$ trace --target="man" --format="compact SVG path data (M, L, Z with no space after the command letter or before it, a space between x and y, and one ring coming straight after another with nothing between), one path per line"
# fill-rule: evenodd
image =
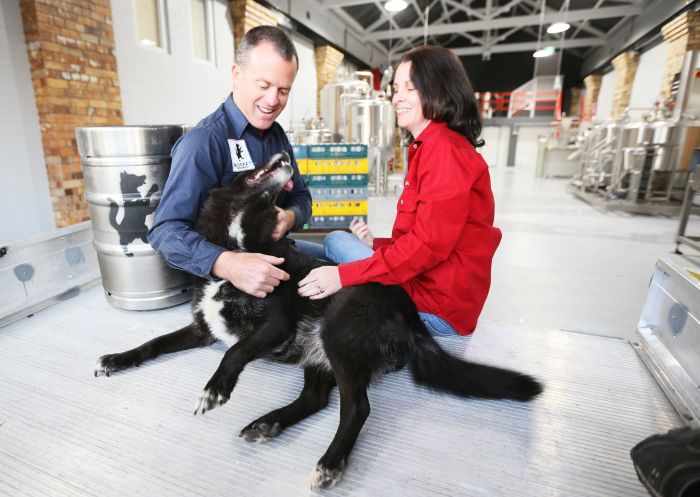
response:
M258 297L264 297L290 275L275 266L282 263L283 259L263 254L231 252L210 242L194 230L200 208L210 190L228 184L239 172L253 169L274 153L286 150L292 158L294 188L289 192L281 192L278 202L278 223L273 235L277 240L293 229L300 229L311 215L311 195L300 174L285 133L275 120L285 107L298 69L298 57L293 44L283 31L276 27L261 26L248 31L240 42L232 69L233 92L221 106L178 140L173 148L171 171L148 236L149 242L169 265L204 278L215 276L229 280L240 290Z

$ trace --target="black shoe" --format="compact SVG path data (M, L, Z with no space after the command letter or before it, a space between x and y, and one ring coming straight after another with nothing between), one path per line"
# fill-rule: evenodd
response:
M659 434L648 437L633 448L630 453L631 457L640 480L653 497L700 497L700 429L692 429L687 427L672 430L665 434Z

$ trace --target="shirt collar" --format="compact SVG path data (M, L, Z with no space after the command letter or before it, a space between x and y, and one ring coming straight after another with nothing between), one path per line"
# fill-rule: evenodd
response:
M427 140L436 133L442 129L447 127L447 122L441 122L431 121L428 125L418 136L414 138L413 142L420 146L420 144Z
M225 102L224 107L226 114L233 126L233 130L236 138L240 140L246 128L250 123L249 122L242 112L233 101L232 94L230 94Z

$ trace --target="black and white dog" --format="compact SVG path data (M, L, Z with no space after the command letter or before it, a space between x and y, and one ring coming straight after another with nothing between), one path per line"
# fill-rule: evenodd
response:
M262 168L238 176L226 187L212 191L202 210L197 229L211 241L230 250L263 253L285 258L281 267L291 276L265 298L253 297L235 288L228 280L197 280L193 308L193 323L179 330L152 340L132 350L100 357L94 375L104 374L134 366L159 355L204 345L219 339L231 345L196 403L195 413L203 413L227 402L246 363L263 357L300 364L304 369L304 386L298 398L289 405L266 414L243 429L240 436L249 441L264 441L326 406L332 387L338 386L340 397L340 421L335 437L310 476L311 487L331 487L341 480L350 452L370 411L367 390L373 375L408 367L417 383L461 396L529 400L541 392L542 386L530 376L503 369L463 361L443 351L429 334L420 320L415 306L402 287L368 284L346 288L326 299L312 300L298 296L296 284L321 262L296 250L287 239L273 241L271 234L276 223L275 200L282 188L288 187L292 173L289 156L278 153Z

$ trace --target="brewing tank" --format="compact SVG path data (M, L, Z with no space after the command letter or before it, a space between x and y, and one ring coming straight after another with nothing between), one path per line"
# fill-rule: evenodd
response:
M327 126L333 135L333 141L341 142L347 126L347 106L351 101L362 98L370 92L370 88L368 82L357 80L349 80L328 83L323 88L321 92L320 103L320 114Z
M393 107L389 101L377 99L358 99L350 102L348 106L347 126L345 132L344 140L351 143L364 143L371 147L386 147L392 145L393 139L395 114Z

